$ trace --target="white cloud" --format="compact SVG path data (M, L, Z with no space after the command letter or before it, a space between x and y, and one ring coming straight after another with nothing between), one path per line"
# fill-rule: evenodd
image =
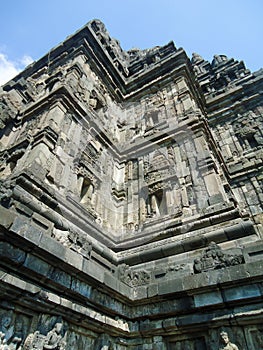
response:
M34 60L30 57L31 56L25 55L19 60L24 67L25 67L32 63L33 61Z
M8 58L5 54L1 53L0 54L0 85L4 84L13 78L29 64L33 62L33 60L30 56L26 55L16 61L12 61L8 59Z

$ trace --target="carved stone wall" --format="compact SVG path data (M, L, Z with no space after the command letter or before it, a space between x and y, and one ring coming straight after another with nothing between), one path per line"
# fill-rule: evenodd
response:
M154 350L185 349L262 349L263 246L262 237L262 126L263 106L262 99L263 71L252 73L242 63L217 54L211 63L195 53L190 61L183 49L177 49L173 43L147 50L134 49L124 52L117 40L112 38L99 20L94 20L1 88L0 105L0 323L0 349L99 349L150 349Z

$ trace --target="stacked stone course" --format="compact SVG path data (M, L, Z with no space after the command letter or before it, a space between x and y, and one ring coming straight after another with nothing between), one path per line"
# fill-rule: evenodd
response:
M155 350L250 349L263 349L263 281L262 190L263 70L251 74L244 63L216 54L211 64L195 53L190 61L183 49L177 49L173 42L152 49L123 51L117 39L111 38L102 22L93 20L1 88L0 111L0 349L77 349Z

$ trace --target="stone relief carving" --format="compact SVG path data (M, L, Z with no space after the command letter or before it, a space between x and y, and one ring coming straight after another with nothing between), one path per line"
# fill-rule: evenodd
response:
M26 319L19 314L15 314L11 312L6 312L1 315L1 320L0 343L0 350L22 350L22 345L26 335L27 322Z
M101 43L106 49L110 56L114 61L115 65L127 75L129 74L128 68L129 60L129 55L124 51L122 49L120 45L118 40L111 38L103 23L102 22L98 20L94 20L91 25L91 26L95 32Z
M141 50L137 48L133 48L126 52L129 56L130 60L130 65L129 69L132 74L141 70L152 66L160 61L162 57L167 56L171 53L173 53L176 49L173 44L174 43L170 43L162 47L160 46L156 46L154 47L149 49L145 49Z
M54 228L53 231L52 236L58 241L66 247L67 247L73 250L87 258L90 259L92 251L92 245L87 239L85 236L79 233L71 231L64 231Z
M263 330L262 325L254 326L252 324L252 326L245 328L246 341L250 346L249 350L250 349L255 350L262 350L263 348Z
M211 242L208 246L203 252L201 258L199 258L195 259L194 264L194 271L195 273L199 273L210 270L224 268L230 266L232 266L244 263L244 259L243 255L232 254L228 254L224 253L220 247L214 242Z
M36 79L35 79L32 77L28 77L26 81L26 85L27 91L33 100L35 100L40 97L44 96L46 91L46 85L45 81L48 77L48 75L42 75L41 80L40 78Z
M197 54L193 54L192 62L194 71L199 79L203 79L204 74L208 74L211 78L201 85L204 93L209 93L212 97L222 93L226 92L240 82L238 81L251 73L246 68L242 61L238 62L233 59L229 59L226 55L215 55L211 64L207 61L203 60L202 57Z
M8 102L7 101L7 97L6 99L3 95L0 101L0 130L4 128L8 122L10 120L15 118L16 114L10 106Z
M57 322L54 326L47 334L48 335L41 334L40 331L35 331L35 332L28 335L23 346L21 350L31 350L35 349L42 350L65 350L67 345L66 340L66 335L64 334L63 327L63 323L59 322Z
M228 333L224 331L220 333L220 338L222 345L219 349L220 350L239 350L239 349L236 344L231 343L229 339L228 334Z
M85 73L81 73L80 78L79 76L78 82L76 88L75 95L81 100L86 103L88 103L90 100L90 95L93 87L93 83L88 78Z
M8 151L4 152L0 156L0 170L1 178L3 179L7 178L14 172L16 167L19 160L24 154L26 150L26 148L25 148L20 145L20 148L19 146L14 150L13 148L9 153Z
M122 201L126 199L127 195L127 189L124 183L119 184L114 181L112 181L111 190L112 194L117 201Z
M117 271L118 278L124 283L132 287L143 285L150 283L151 278L149 273L145 271L141 270L137 271L138 270L133 270L126 264L122 264L118 266Z
M87 81L89 76L79 71L77 67L68 69L64 66L66 73L66 79L62 71L53 72L55 75L53 80L51 79L47 81L49 87L52 91L57 87L66 82L68 76L68 84L72 91L70 91L72 99L76 103L77 98L82 101L86 102L90 109L89 114L96 118L98 113L94 113L90 110L98 111L99 110L103 110L107 100L102 98L103 93L100 89L96 90L98 86L94 87L95 84L88 85ZM182 167L187 161L186 155L185 158L179 154L183 148L180 144L178 147L178 152L173 152L173 148L170 149L170 159L165 153L157 152L156 156L153 160L154 166L149 168L147 174L145 174L145 180L148 186L145 186L147 195L142 195L143 199L147 197L149 193L155 199L151 202L157 201L161 202L164 197L164 190L170 185L167 178L180 169L175 167L170 167L170 164L176 156L177 163ZM149 102L145 102L145 106L133 107L132 108L137 108L136 113L136 119L133 120L136 130L143 133L145 130L149 130L149 135L157 130L155 127L157 123L160 131L162 130L160 126L162 119L163 106L168 101L157 93ZM223 253L220 248L212 245L206 249L201 258L195 261L194 269L196 273L204 271L222 268L238 264L243 262L243 257L240 255L231 255ZM45 332L39 330L29 336L24 346L25 349L63 349L66 347L61 329L61 323L57 322L54 328L48 327L49 332ZM20 349L22 346L25 334L23 327L18 325L11 317L8 321L4 321L0 333L0 349ZM64 245L88 258L91 258L92 248L91 243L87 241L85 237L76 232L58 230L54 229L54 236ZM84 165L79 169L79 173L75 175L73 180L74 182L79 174L86 178L86 187L90 186L89 189L97 186L93 183L96 181L102 181L96 178L96 172L94 169L97 165L97 161L103 163L104 159L102 159L101 149L92 146L83 152L85 155L82 160L91 170L89 171ZM127 265L124 264L119 266L117 270L120 280L132 287L136 286L145 285L151 281L152 275L151 277L147 271L137 271ZM241 122L236 126L238 135L242 138L247 139L255 136L258 129L255 119L256 116L251 111L248 123ZM30 96L33 100L41 97L46 89L46 80L48 77L43 76L43 80L40 80L32 78L32 80L28 79L27 95L30 95L27 100L30 102ZM61 127L61 131L64 133L62 146L65 147L65 153L68 152L71 158L75 150L69 146L68 139L73 142L78 142L74 139L74 135L81 131L76 129L74 123L77 118L75 115L74 122L68 124L68 129ZM21 139L29 135L30 137L37 133L37 128L41 127L41 123L34 114L31 119L25 120L25 124L21 126L21 132L20 137ZM106 35L101 34L101 40L105 39L109 40L107 51L112 58L121 60L121 56L118 56L119 45L118 42L113 39L109 39ZM159 47L155 50L142 53L140 50L136 53L130 55L130 59L136 61L136 55L145 58L145 62L149 65L153 64L154 60L151 61L150 55L152 54L156 55L156 59L157 61L160 53ZM184 263L164 268L165 278L169 279L172 274L171 278L183 271L182 275L186 275ZM126 199L125 192L125 186L119 182L112 182L109 179L109 184L112 184L111 190L115 196L122 199ZM138 173L138 178L134 174L138 172L131 168L127 177L130 182L138 179L138 183L143 177L143 159L140 163L140 167ZM176 341L175 349L194 349L198 348L197 346L192 344L189 339ZM263 347L262 334L262 330L255 330L253 336L254 348L258 349ZM219 71L219 74L215 76L215 83L221 84L230 84L228 76L224 77ZM65 164L61 163L54 172L56 173L57 183L60 184L60 181L64 176L63 168ZM101 170L101 164L99 164L100 172L106 174L111 174L109 169L111 169L115 160L108 161L110 165L106 167L106 160L104 166L106 170ZM112 347L111 343L106 340L101 342L97 345L99 349L108 349ZM11 195L12 191L6 186L4 193L1 187L2 196L3 202ZM92 193L87 191L88 195L82 203L84 208L89 212L88 205ZM72 336L72 343L67 342L67 348L75 348L78 338ZM136 184L129 187L129 194L137 194L137 183L133 182ZM187 171L180 176L180 182L176 186L184 187L184 183L181 182L184 177L188 176ZM224 340L224 349L229 349L233 344L228 341ZM188 198L193 197L193 189L189 186L187 189ZM38 167L36 166L35 171L40 174L41 171L41 166L45 167L44 162ZM236 343L238 338L235 332L233 337L230 332L231 338ZM106 124L107 119L111 117L111 113L103 115ZM100 298L96 292L94 294L94 301L97 302ZM172 189L179 192L181 188L177 189L174 184L171 184ZM29 133L25 127L22 134L22 127L28 123ZM55 161L55 157L49 158L50 165ZM218 335L216 332L216 348L219 348L218 343ZM151 214L153 214L155 210L155 204L152 204ZM80 349L89 348L86 346L77 344ZM19 155L16 150L13 154L16 159ZM128 136L129 125L127 124L123 130L126 128ZM136 222L136 215L129 220ZM228 61L223 58L219 58L224 62L223 65ZM9 104L4 102L4 108L2 104L3 110ZM94 334L91 338L90 342L94 343ZM196 63L202 60L196 56ZM171 201L171 206L174 206L176 201ZM238 347L242 349L242 344L238 342ZM116 221L116 219L109 217L109 220ZM110 122L110 128L115 121L116 120ZM249 192L254 190L247 186ZM126 225L134 225L134 223L130 222ZM13 135L11 134L14 140L15 138L17 134ZM154 105L159 107L150 109ZM87 129L91 128L92 122L87 128ZM14 119L12 115L8 120ZM174 195L170 192L168 197ZM160 305L156 304L156 311L159 306ZM88 115L87 117L87 125L89 122ZM214 65L220 66L220 62ZM111 300L107 300L108 304L112 301ZM157 111L160 106L162 110ZM78 209L83 210L79 205ZM106 147L104 143L102 143L103 147ZM160 144L156 145L159 149ZM44 195L39 198L42 200ZM149 307L149 311L151 312L151 307ZM43 193L45 192L46 188L44 188ZM247 113L244 117L248 117ZM177 179L173 181L177 183ZM189 184L191 184L191 180L189 180ZM126 139L129 140L129 135ZM151 267L154 269L155 265ZM24 121L21 116L21 120ZM16 141L20 138L16 138ZM177 203L181 201L181 198ZM89 347L93 346L89 344ZM144 130L139 129L144 128ZM131 187L136 187L135 189ZM166 312L163 307L164 312Z
M234 131L240 141L243 148L248 149L256 147L262 144L262 137L261 133L263 121L262 115L258 115L253 111L251 110L244 114L245 115L238 114L236 119L233 124Z
M68 237L71 244L72 244L70 248L72 249L89 259L91 255L92 249L92 244L88 241L84 235L78 234L75 232L71 232L71 230Z
M174 278L175 276L178 277L184 275L188 269L190 274L190 268L187 264L183 263L181 264L169 263L165 265L161 265L157 267L156 268L153 274L156 280L161 278L165 278L167 280Z
M12 322L12 317L11 315L6 313L2 316L1 325L1 329L2 333L1 337L2 339L2 343L7 345L8 343L8 349L11 342L12 344L12 339L14 336L14 325Z
M98 91L99 90L92 89L90 93L89 103L89 107L93 110L97 111L101 109L102 108L103 108L105 112L106 104L106 102L104 98Z
M89 142L86 147L81 156L80 162L82 162L85 164L95 166L97 169L99 166L97 163L102 153L102 149L101 145L96 143L96 141L94 142Z
M216 66L220 64L228 61L229 60L227 56L225 55L214 55L213 61L212 62L212 66Z
M112 338L106 334L100 334L95 341L94 346L94 350L113 350L114 343Z

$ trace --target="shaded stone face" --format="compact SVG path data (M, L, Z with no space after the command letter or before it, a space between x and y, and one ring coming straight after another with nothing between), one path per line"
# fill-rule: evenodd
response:
M261 71L252 73L240 62L222 55L215 55L211 64L196 53L190 61L183 49L177 49L173 43L146 50L135 49L125 52L117 40L111 37L102 22L94 20L4 86L0 98L0 274L1 278L0 293L0 346L12 349L143 349L159 350L180 349L257 349L261 347L263 245L262 238L262 133L263 111L262 98L263 76Z

